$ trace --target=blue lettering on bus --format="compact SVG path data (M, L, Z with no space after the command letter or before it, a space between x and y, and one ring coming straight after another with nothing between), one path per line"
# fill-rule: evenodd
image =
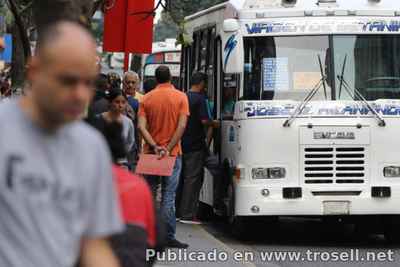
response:
M306 26L302 25L297 25L293 23L253 23L252 25L249 24L245 24L248 34L252 34L271 33L277 33L281 32L292 33L300 31L298 30L304 31Z
M293 23L270 23L259 23L245 24L246 29L248 34L256 34L279 33L289 33L309 31L312 32L319 32L327 29L324 27L329 27L329 25L323 25L316 23L311 24L307 26L305 25L297 25ZM398 20L387 21L381 20L376 20L378 21L360 22L363 32L400 32L400 21Z
M271 24L267 23L253 23L251 26L248 24L245 25L248 33L251 34L259 34L263 32L268 33L272 32L272 30L273 26Z
M351 106L328 108L324 108L314 109L310 106L308 106L302 111L301 115L335 116L342 115L340 116L372 115L372 112L366 107L357 107ZM294 107L279 107L256 105L247 105L244 110L244 112L249 118L253 117L272 116L288 116L292 115L294 111ZM384 106L376 105L372 105L373 109L379 114L387 116L400 116L400 106L388 105Z
M363 29L363 31L367 31L372 32L376 31L377 32L386 32L384 31L391 32L399 32L400 30L400 21L394 21L394 20L389 22L385 21L372 21L364 24Z

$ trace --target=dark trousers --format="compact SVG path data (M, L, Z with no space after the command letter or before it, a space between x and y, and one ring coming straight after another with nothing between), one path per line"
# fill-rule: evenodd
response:
M176 202L178 211L177 216L186 219L191 219L197 215L199 200L199 195L203 184L204 176L204 168L206 168L212 175L214 182L214 205L222 200L219 199L221 187L220 185L222 176L219 161L217 156L213 155L205 148L203 150L186 153L183 156L183 164L181 181L178 188Z
M199 198L200 191L203 183L204 175L204 165L206 157L205 150L196 151L187 153L183 155L183 175L182 194L180 204L180 214L182 218L187 219L192 219L196 216L198 208Z
M205 168L209 171L213 178L213 202L214 208L219 209L224 206L224 203L225 193L227 189L226 180L223 174L222 166L220 164L218 156L208 153L204 164Z

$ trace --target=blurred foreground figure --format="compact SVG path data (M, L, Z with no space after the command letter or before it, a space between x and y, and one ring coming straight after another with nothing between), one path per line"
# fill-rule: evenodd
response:
M155 209L151 192L148 185L144 179L127 171L120 163L120 159L126 157L125 143L123 137L123 124L118 121L106 121L101 131L105 137L111 151L114 164L113 170L115 182L118 189L123 218L126 225L126 231L111 238L112 246L121 263L121 267L133 267L152 266L154 262L155 258L146 259L146 250L150 249L158 251L162 250L164 245L164 228L160 220L157 220L157 215Z
M37 266L44 267L72 267L80 257L80 267L115 267L119 265L106 239L110 236L123 230L118 203L112 180L111 158L104 141L100 134L79 120L93 95L94 83L97 74L95 44L90 35L79 26L72 23L62 22L50 27L42 34L38 43L37 54L30 62L27 77L29 85L25 96L15 101L10 101L0 106L0 170L1 174L0 199L0 266L15 267Z

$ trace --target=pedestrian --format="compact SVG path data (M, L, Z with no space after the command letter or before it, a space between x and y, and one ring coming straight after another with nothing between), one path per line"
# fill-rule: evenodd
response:
M135 128L135 132L136 148L138 148L137 153L140 153L142 138L137 130L138 122L137 115L139 107L139 102L142 98L144 96L137 91L140 85L140 79L138 73L131 71L129 71L124 74L123 81L123 90L127 96L129 105L128 106L127 115L131 118Z
M183 159L182 189L179 213L181 217L180 222L191 224L198 224L202 223L197 218L197 214L199 202L199 194L203 183L204 175L204 169L207 159L210 154L206 142L206 127L215 128L219 128L219 122L211 119L209 115L205 94L207 75L201 72L193 73L191 81L192 85L190 91L186 92L189 101L190 113L187 126L182 139ZM218 177L213 178L218 180Z
M99 133L79 120L91 98L97 71L95 63L96 45L90 34L79 25L69 22L59 22L43 30L39 38L35 56L31 59L27 72L29 87L25 96L0 105L0 124L2 134L0 138L1 177L0 198L0 266L15 267L37 266L44 267L72 267L79 258L82 266L99 267L115 267L120 266L107 241L110 236L123 230L117 196L113 185L111 161L104 139Z
M125 151L126 151L128 156L119 159L119 163L131 170L135 169L131 158L136 157L137 156L130 155L136 153L135 135L135 131L134 126L131 120L126 116L124 114L127 104L127 98L123 91L119 89L113 89L107 94L107 99L109 103L109 107L108 111L97 116L97 118L94 124L95 127L102 132L108 123L115 122L120 122L123 126L122 137Z
M121 89L121 79L119 74L115 72L109 72L107 75L107 90L116 89Z
M154 258L150 261L146 263L146 250L150 249L161 250L163 245L163 235L162 226L156 219L156 213L151 192L148 185L144 179L125 170L119 166L119 159L126 157L126 152L124 148L124 142L122 137L123 125L117 121L115 122L106 123L102 133L105 137L110 149L114 163L113 170L115 182L118 189L120 202L124 221L126 225L126 229L123 233L116 235L111 238L111 243L114 250L120 261L122 267L151 266L154 262Z
M180 242L175 238L176 228L175 205L175 197L181 171L181 157L182 153L180 141L186 126L189 113L188 101L186 95L175 88L171 83L171 74L169 68L165 66L161 66L157 68L155 73L158 86L144 97L143 101L140 103L139 116L139 128L146 142L145 153L153 153L162 156L171 156L176 157L175 165L171 176L167 177L161 177L162 187L162 192L161 211L164 217L167 227L167 246L172 247L185 248L189 245ZM146 179L149 183L153 192L155 199L159 176L147 176Z
M108 93L107 84L108 83L106 74L100 73L97 77L95 84L95 88L96 88L95 94L93 98L93 102L95 103L98 101L102 100L106 100L106 97ZM103 101L101 107L103 107L107 105L107 103ZM97 112L97 114L101 113L103 112Z
M136 112L138 112L139 104L140 101L142 100L143 96L140 92L138 92L140 85L140 80L139 76L136 72L130 71L129 71L124 74L123 81L123 89L125 93L128 97L128 101L131 106L134 110Z
M107 89L107 76L104 74L99 74L97 77L95 84L96 90L95 94L91 103L89 106L86 121L90 123L92 123L94 119L95 120L98 115L108 111L109 107L109 103L107 99L106 98L108 92Z

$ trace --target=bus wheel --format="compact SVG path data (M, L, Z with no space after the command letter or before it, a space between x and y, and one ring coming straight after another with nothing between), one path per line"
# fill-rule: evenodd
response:
M398 215L390 215L384 217L384 233L386 240L390 243L395 244L399 244L400 242L400 227L399 229L400 221L400 216Z
M200 201L199 204L198 208L197 217L202 221L211 221L214 217L215 216L213 210L213 208L205 203L204 203Z
M235 198L233 185L232 183L228 185L227 192L227 196L228 200L227 209L228 221L232 235L237 238L242 240L248 237L246 229L246 220L247 222L246 217L238 216L235 215Z

